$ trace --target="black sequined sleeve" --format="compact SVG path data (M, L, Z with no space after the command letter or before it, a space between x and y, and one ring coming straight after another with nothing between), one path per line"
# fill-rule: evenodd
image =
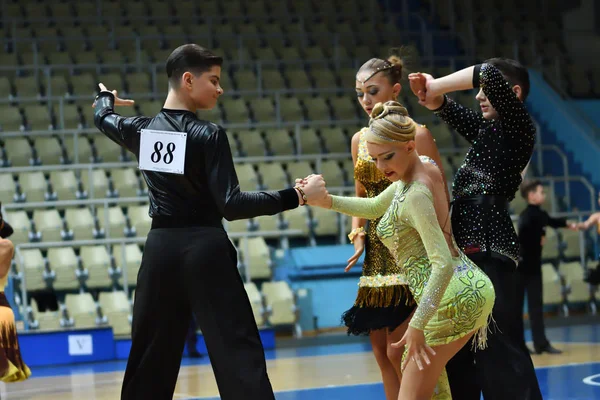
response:
M477 87L477 82L492 105L499 115L504 133L510 138L514 139L513 145L522 145L524 141L533 143L535 139L535 127L531 118L523 102L516 96L508 82L504 78L500 71L494 65L485 63L474 67L474 86Z
M443 105L433 112L458 133L465 138L471 145L477 137L484 120L481 114L476 113L476 112L457 103L445 95Z

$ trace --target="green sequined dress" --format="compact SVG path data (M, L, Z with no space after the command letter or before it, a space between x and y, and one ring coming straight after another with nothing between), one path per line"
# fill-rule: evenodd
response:
M457 257L452 256L437 218L433 202L433 197L427 186L419 182L412 182L408 184L399 181L392 184L376 198L362 198L333 196L332 210L357 217L372 219L381 217L376 229L377 235L390 252L399 268L397 280L407 285L418 306L410 322L410 326L424 331L427 342L430 346L447 344L463 337L472 332L476 332L475 343L480 348L485 348L488 323L495 299L495 293L492 283L485 273L481 270L460 251Z
M347 328L349 334L357 335L368 334L372 331L382 329L394 330L410 316L416 305L412 296L406 285L400 282L396 278L400 270L388 249L381 241L377 234L376 230L381 218L370 219L365 229L366 233L365 256L356 300L353 306L342 315L342 321ZM390 186L391 182L376 167L367 150L364 135L367 128L363 128L360 133L358 155L354 170L354 178L365 187L367 198L373 198L377 196Z

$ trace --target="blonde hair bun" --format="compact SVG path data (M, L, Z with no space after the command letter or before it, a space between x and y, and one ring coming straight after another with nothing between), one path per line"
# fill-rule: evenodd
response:
M407 142L414 139L416 132L416 123L409 116L406 108L396 101L390 101L383 103L377 103L371 111L371 118L369 122L369 131L367 140L376 143L403 142Z
M408 117L408 112L406 108L396 101L388 101L384 103L379 102L375 105L371 112L371 119L370 124L374 120L378 119L383 118L390 114L398 114L405 117Z

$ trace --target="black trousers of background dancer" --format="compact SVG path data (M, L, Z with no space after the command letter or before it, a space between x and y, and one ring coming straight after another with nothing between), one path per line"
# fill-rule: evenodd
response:
M250 399L255 400L275 400L267 373L264 352L250 304L237 268L237 252L223 229L214 227L156 228L154 224L148 236L138 277L133 313L132 330L132 343L121 396L121 400L171 400L174 392L192 311L204 336L221 399L226 400Z
M519 308L518 286L519 280L514 262L508 259L498 258L484 254L479 254L470 258L488 275L494 286L496 298L492 314L496 325L491 325L488 334L488 347L484 350L473 350L470 342L464 346L449 362L446 366L453 398L461 400L480 400L482 392L485 400L543 400L531 358L523 340L522 323L522 307Z
M538 265L538 270L534 272L530 273L523 271L518 271L519 285L519 290L518 295L519 307L523 309L525 297L525 293L527 293L528 313L535 352L546 349L551 344L546 336L545 331L543 308L543 288L541 268ZM524 334L524 329L522 329L523 333L522 341L525 341ZM525 268L524 270L530 271Z

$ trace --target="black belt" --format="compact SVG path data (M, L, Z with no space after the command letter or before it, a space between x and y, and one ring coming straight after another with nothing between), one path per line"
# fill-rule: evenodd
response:
M494 195L477 195L473 196L455 199L451 204L460 204L481 205L492 206L490 205L500 206L504 208L508 209L509 202L506 196Z
M196 216L154 216L152 219L151 229L168 228L179 228L202 227L211 227L224 229L223 228L221 221L216 221L205 218L200 218Z

